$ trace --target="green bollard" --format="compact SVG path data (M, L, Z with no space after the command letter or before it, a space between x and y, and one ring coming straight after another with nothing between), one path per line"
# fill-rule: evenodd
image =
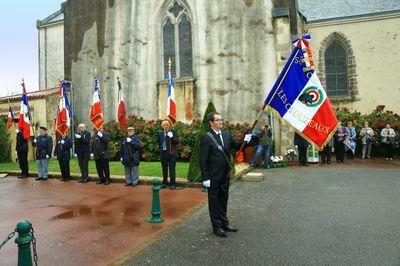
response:
M32 266L31 247L31 242L33 238L30 232L32 225L29 221L23 220L17 224L16 229L18 236L15 241L18 245L18 266Z
M160 183L161 185L161 181L157 178L156 178L152 180L153 186L152 188L153 192L152 211L151 210L152 217L148 219L148 222L153 223L161 223L165 220L164 219L160 217L161 213L160 206L160 201L159 192L161 188Z

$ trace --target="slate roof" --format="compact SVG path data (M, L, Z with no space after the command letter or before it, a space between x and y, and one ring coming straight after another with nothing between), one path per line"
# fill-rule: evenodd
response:
M41 20L37 20L37 28L42 27L43 27L54 24L61 23L64 19L64 15L61 9L46 17L45 19Z
M346 17L350 17L363 15L379 13L389 13L395 11L400 12L400 0L297 0L298 4L298 8L302 14L306 17L309 22L321 20L334 19L338 19Z

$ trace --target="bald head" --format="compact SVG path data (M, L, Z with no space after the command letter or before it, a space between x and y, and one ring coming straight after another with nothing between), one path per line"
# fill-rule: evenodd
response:
M163 120L165 121L162 121L161 125L162 127L165 131L169 131L170 129L170 124L168 120Z
M86 131L86 125L82 123L78 125L78 127L81 132Z

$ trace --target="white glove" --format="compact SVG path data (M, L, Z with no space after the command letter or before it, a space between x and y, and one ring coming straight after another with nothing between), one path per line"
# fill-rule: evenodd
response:
M74 154L75 158L79 157L77 155L77 154Z
M37 143L37 139L34 139L33 142L36 143Z
M46 159L49 159L50 158L49 155L46 155Z
M78 140L79 139L81 138L81 135L76 133L75 136Z
M18 128L16 129L15 130L16 134L18 134L20 130Z
M97 135L101 138L103 136L102 132L98 131Z
M206 180L204 181L203 182L203 186L209 188L211 184L211 181L210 180Z
M90 156L93 160L94 157L94 154L92 153L91 152Z
M131 138L128 137L127 140L128 144L129 143L131 142ZM121 158L121 160L122 160L122 159Z
M19 152L15 151L15 154L18 155L18 153Z
M123 158L121 158L120 160L122 163L123 159Z
M167 135L170 139L171 138L173 137L173 133L172 132L168 132Z
M252 137L252 134L246 134L244 138L244 141L248 143L248 141L249 143Z
M64 144L66 142L63 140L61 140L61 144Z

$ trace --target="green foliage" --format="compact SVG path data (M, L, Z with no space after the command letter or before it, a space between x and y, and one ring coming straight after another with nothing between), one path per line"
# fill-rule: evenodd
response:
M388 110L384 111L385 107L384 105L379 105L369 114L362 114L356 111L351 111L348 107L340 108L336 108L335 111L336 116L342 120L342 124L346 126L349 121L352 121L358 134L361 130L365 122L368 122L370 126L373 130L377 139L380 140L380 133L382 129L386 127L386 123L390 123L392 128L395 130L397 137L400 133L400 115ZM380 154L382 153L382 146L378 142L378 147L374 147L374 152ZM361 137L357 134L357 148L361 148Z
M203 120L199 128L200 133L196 140L190 160L189 170L188 171L187 178L190 182L191 181L195 180L200 174L200 167L199 163L200 155L200 142L201 136L205 134L210 128L210 125L207 118L210 113L216 112L216 109L212 102L209 102L204 115ZM197 181L202 181L200 177Z
M4 118L0 118L0 148L1 146L0 153L0 162L5 162L10 161L11 149L11 144L10 135L6 127L6 122Z

